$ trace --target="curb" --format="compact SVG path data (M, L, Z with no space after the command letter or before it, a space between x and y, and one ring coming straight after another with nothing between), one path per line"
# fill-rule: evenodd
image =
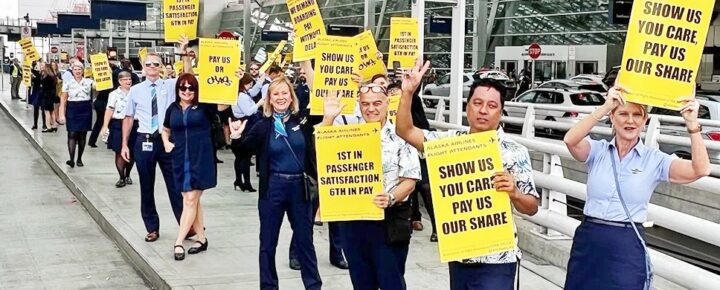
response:
M81 204L96 223L107 236L112 240L129 263L153 289L162 289L160 290L173 289L170 285L128 241L117 229L114 225L113 221L104 215L87 197L85 193L90 191L78 186L76 182L65 172L60 167L56 162L42 147L34 137L23 125L10 110L4 99L0 103L0 107L5 114L9 117L23 135L36 150Z

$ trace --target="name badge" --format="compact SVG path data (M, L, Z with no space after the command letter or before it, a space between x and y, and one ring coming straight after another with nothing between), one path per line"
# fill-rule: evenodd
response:
M298 131L300 128L300 126L299 125L294 127L290 130L294 131Z
M153 151L153 142L143 142L142 145L142 151L145 152L149 152Z

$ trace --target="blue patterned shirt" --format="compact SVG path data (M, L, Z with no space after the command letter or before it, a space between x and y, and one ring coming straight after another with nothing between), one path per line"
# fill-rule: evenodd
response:
M418 154L416 149L401 138L396 134L395 127L391 122L385 122L384 126L381 130L382 158L383 172L383 183L385 192L391 192L400 182L400 178L407 178L417 180L421 180L421 172ZM403 201L407 201L410 195L408 195Z
M531 195L539 199L535 186L531 162L527 148L520 144L506 137L501 127L497 130L501 148L501 155L504 169L514 177L516 186L521 193ZM494 264L515 263L521 256L521 250L517 247L513 250L462 260L463 263L475 264L477 263ZM468 135L468 131L453 130L441 132L423 130L426 141L448 138L463 135ZM515 243L517 246L518 241L517 229L514 223Z

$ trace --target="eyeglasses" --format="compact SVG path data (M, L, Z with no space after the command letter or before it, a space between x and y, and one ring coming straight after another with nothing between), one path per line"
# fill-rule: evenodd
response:
M154 66L155 67L159 67L162 65L158 62L145 62L145 66L148 67Z
M195 92L195 87L191 85L186 85L188 86L181 86L179 87L179 91L184 92L186 91Z
M371 91L374 93L382 93L387 95L387 92L385 88L381 86L374 84L368 84L370 85L365 85L360 87L360 92L364 94L365 93L367 93Z

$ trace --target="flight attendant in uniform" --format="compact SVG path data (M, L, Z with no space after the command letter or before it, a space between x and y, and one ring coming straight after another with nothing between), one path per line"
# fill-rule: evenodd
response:
M297 256L301 266L301 275L305 289L321 289L322 283L318 270L316 254L313 243L313 202L305 190L303 173L315 176L315 158L311 134L305 134L307 130L313 130L298 116L299 102L292 88L292 84L283 76L279 76L268 85L268 99L263 105L263 117L251 128L246 128L246 121L235 121L231 123L231 138L236 139L240 138L240 144L244 150L252 150L256 152L260 178L258 207L260 218L260 251L259 256L261 289L278 289L278 277L276 269L275 259L278 237L285 213L287 213L295 238Z
M216 105L198 104L199 88L197 80L193 74L188 73L179 75L176 84L176 101L168 107L165 117L164 126L162 135L165 152L172 154L174 179L183 196L183 210L181 218L179 231L175 243L174 254L175 260L183 260L185 256L185 250L182 243L191 227L196 228L197 238L192 247L188 250L188 254L196 254L208 249L208 242L204 232L203 215L203 209L200 201L203 191L215 187L217 183L217 168L215 163L213 146L211 136L211 126L212 120L217 111Z
M92 89L94 82L90 79L84 77L84 66L80 61L71 62L72 77L67 79L63 84L60 111L60 116L59 123L65 123L68 134L68 151L70 159L65 163L73 169L76 164L80 167L84 166L82 158L86 144L87 132L91 130L92 124L93 109L92 100ZM74 158L77 148L77 159Z

